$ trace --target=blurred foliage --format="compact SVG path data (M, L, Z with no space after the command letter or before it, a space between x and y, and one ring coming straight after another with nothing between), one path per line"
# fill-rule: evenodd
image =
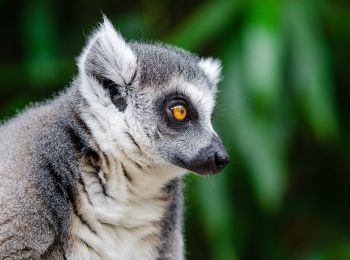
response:
M196 52L203 56L218 56L224 61L224 79L220 87L215 125L218 132L228 147L232 163L222 174L205 178L189 175L187 179L186 239L188 259L321 259L350 259L350 208L348 204L350 185L350 87L350 2L343 0L266 0L158 1L154 0L122 1L69 1L30 0L26 1L0 1L1 22L0 61L0 118L6 119L31 102L42 100L68 85L77 70L74 61L85 41L86 37L101 20L101 12L105 13L128 39L158 39Z

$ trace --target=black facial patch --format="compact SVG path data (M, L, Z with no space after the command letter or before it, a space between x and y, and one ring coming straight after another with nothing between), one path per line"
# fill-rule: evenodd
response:
M111 97L112 99L112 103L116 106L118 110L122 112L125 111L126 107L127 107L127 103L125 99L126 98L118 97L114 96L113 98Z
M190 124L191 123L195 123L198 122L199 117L198 112L196 108L186 95L177 92L175 93L171 93L169 94L157 101L157 107L158 107L162 117L169 128L179 131L186 130ZM174 118L170 109L172 105L174 100L181 100L185 103L183 104L188 110L188 114L185 120L183 121L179 121ZM192 125L193 128L193 124Z
M120 88L122 87L111 80L105 77L98 75L99 76L96 75L94 76L101 85L107 90L108 90L112 103L116 106L117 109L122 112L125 111L125 110L127 106L126 97L123 97L120 92Z

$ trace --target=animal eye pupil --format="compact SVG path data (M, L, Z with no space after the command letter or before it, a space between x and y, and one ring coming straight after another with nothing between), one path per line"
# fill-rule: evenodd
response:
M180 105L176 105L178 106L175 106L171 108L173 115L176 120L181 121L185 120L185 119L187 115L187 110L184 106Z

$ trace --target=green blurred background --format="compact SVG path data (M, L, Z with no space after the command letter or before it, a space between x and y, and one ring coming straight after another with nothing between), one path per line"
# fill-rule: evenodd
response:
M260 1L220 0L214 1L164 0L112 1L60 0L18 1L0 0L1 37L0 46L0 119L7 119L32 102L43 100L67 86L77 72L75 60L92 30L102 19L102 13L106 14L127 39L152 39L167 42L193 51L202 56L214 56L223 60L224 68L214 125L230 152L231 164L222 174L205 178L192 175L187 176L185 233L188 259L213 259L217 260L252 259L350 259L350 75L350 2L338 0L308 0Z

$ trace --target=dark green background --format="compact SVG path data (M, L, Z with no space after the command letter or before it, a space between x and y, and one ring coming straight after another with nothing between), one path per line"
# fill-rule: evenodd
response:
M187 259L350 259L350 98L350 1L328 0L243 1L238 0L196 1L181 0L173 1L67 1L8 1L0 0L1 37L0 46L0 119L7 119L32 102L43 100L67 86L77 71L75 60L92 30L102 21L102 13L106 14L127 39L150 39L168 42L203 55L222 58L224 67L214 126L223 139L230 153L231 165L220 175L202 178L190 174L187 178L186 234Z

